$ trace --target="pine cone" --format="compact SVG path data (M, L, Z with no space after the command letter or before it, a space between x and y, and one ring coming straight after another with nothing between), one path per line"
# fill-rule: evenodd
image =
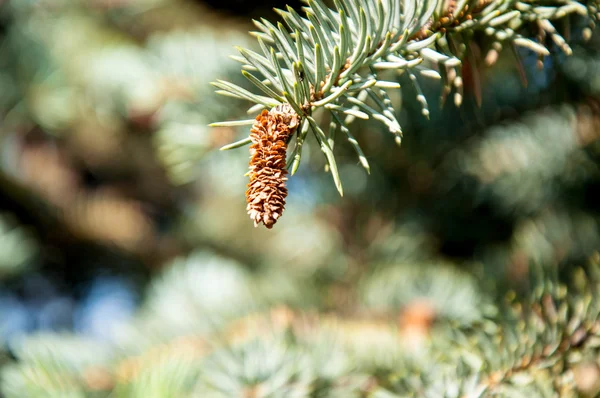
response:
M256 227L261 222L269 229L273 227L277 220L283 213L287 191L285 184L287 177L286 160L287 140L295 131L299 123L298 115L289 105L285 104L274 108L270 111L264 110L257 117L250 134L252 142L250 149L251 156L249 165L250 171L250 181L246 192L247 210Z

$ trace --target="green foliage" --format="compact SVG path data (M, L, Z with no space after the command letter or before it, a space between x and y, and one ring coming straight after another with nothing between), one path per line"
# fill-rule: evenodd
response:
M405 264L395 264L391 267L386 267L375 271L363 282L362 295L365 306L375 312L396 313L417 300L422 300L432 307L436 314L441 314L449 320L454 320L461 324L468 324L483 317L483 312L489 312L490 308L486 308L485 298L481 293L475 278L465 272L461 272L454 266L439 264L428 265L424 263L415 264L409 263Z
M211 137L206 126L209 119L218 115L225 118L230 114L217 99L207 83L219 76L225 71L234 69L235 63L225 58L225 54L235 44L239 44L248 41L244 36L235 31L218 34L209 28L198 28L190 32L177 32L166 34L156 34L149 40L147 52L154 61L153 70L158 72L162 78L170 82L177 92L173 92L175 99L162 109L159 117L160 125L154 139L159 158L166 168L172 181L178 184L189 183L197 176L197 164L212 147Z
M480 197L486 197L493 202L498 211L508 214L532 214L551 203L555 202L560 192L556 192L555 186L572 186L598 172L597 165L584 149L586 143L581 141L581 135L591 134L580 124L591 115L583 110L578 111L573 106L551 108L523 118L517 123L507 123L493 127L487 131L485 138L457 150L452 159L460 159L460 174L456 173L447 184L451 185L457 179L470 177L481 183Z
M0 280L7 277L23 272L27 267L31 265L39 249L37 241L30 231L18 224L10 214L2 214L0 217Z
M37 335L25 339L14 344L12 348L15 354L22 362L17 366L13 365L5 367L2 374L2 391L6 396L49 397L80 397L95 396L94 385L86 385L86 377L90 376L95 369L106 366L112 362L114 353L109 345L93 340L70 335Z
M291 8L278 11L285 23L273 24L265 19L254 22L259 31L252 32L260 46L260 53L238 47L241 56L232 57L243 64L242 72L261 92L260 96L237 85L221 80L213 83L220 94L246 100L255 104L247 111L250 115L286 102L300 115L301 122L288 165L293 175L297 171L307 131L312 130L326 158L338 191L342 195L342 188L333 151L336 131L340 131L355 148L361 164L369 173L369 166L362 149L348 128L356 118L376 120L384 124L400 145L403 133L397 118L398 107L389 96L388 90L402 87L395 77L404 73L417 96L416 100L421 106L423 116L429 117L428 103L416 74L440 80L443 86L443 100L454 91L454 102L458 106L462 103L463 91L462 65L465 60L472 66L475 55L470 42L474 35L481 31L490 38L496 49L504 47L524 47L542 58L551 55L547 43L531 40L530 26L536 24L544 37L548 35L565 54L570 55L572 50L553 25L553 21L566 18L572 14L586 15L594 13L594 1L587 8L580 2L546 1L541 2L493 1L398 0L357 2L353 1L335 1L335 9L330 9L320 0L308 0L304 18ZM321 109L328 113L329 128L326 132L315 118ZM215 124L212 126L252 125L253 119ZM228 149L250 143L248 138L223 148Z
M181 330L179 335L147 345L126 344L116 347L74 337L46 335L27 337L12 349L20 362L3 368L2 392L8 397L26 396L109 396L127 397L244 396L267 397L347 397L464 396L533 397L578 396L575 373L596 361L600 344L600 278L600 257L597 253L590 263L571 272L563 283L554 269L531 264L530 273L533 289L526 293L508 292L497 310L480 313L480 300L472 314L456 315L456 307L467 310L464 302L478 299L461 296L461 291L476 282L457 272L416 272L404 282L392 274L404 275L403 267L388 267L387 284L401 291L406 300L401 304L393 290L376 290L373 282L367 283L385 304L405 314L419 300L443 293L443 287L428 295L414 286L446 286L454 303L433 306L435 323L424 328L420 336L410 333L421 324L409 319L397 324L392 318L375 319L302 313L280 308L205 327ZM206 300L184 286L195 283L193 278L171 279L182 271L176 265L160 283L173 289L169 295L185 299L192 307ZM228 268L227 261L199 253L187 267L197 268L202 276L212 264ZM202 309L203 315L187 311L187 317L210 323L206 318L223 312L218 304ZM199 278L195 282L221 290L220 278ZM168 322L164 313L152 312L157 321ZM130 343L140 337L136 332L130 335ZM143 330L147 337L153 333L146 325ZM412 270L422 269L423 265L414 264ZM375 280L384 277L376 272Z

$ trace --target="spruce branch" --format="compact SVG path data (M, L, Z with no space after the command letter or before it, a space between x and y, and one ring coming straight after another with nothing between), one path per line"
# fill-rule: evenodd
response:
M509 293L506 302L511 309L501 327L492 335L485 337L481 334L479 347L496 346L501 355L492 356L484 353L478 385L474 390L481 393L505 396L514 396L514 391L530 391L529 396L535 391L535 396L550 396L558 393L562 396L574 396L574 390L579 388L574 381L573 374L581 364L585 364L587 360L597 355L600 326L598 322L600 311L598 304L598 256L596 252L588 266L576 268L569 283L563 283L559 280L555 269L543 269L537 265L532 267L532 281L535 287L528 298L519 299Z
M548 265L530 264L530 288L522 294L512 291L506 293L504 303L500 305L498 315L471 325L441 324L423 363L414 364L398 378L399 370L392 368L378 377L378 386L372 396L395 398L408 396L419 390L419 396L444 397L531 397L540 398L553 397L598 396L598 385L590 386L577 380L577 373L589 365L597 366L599 342L598 270L600 256L596 253L592 257L590 263L571 272L567 282L560 277L556 268ZM420 375L416 379L410 375Z
M308 129L312 130L325 156L339 193L343 192L333 153L333 139L329 139L315 118L320 108L330 114L330 138L339 128L354 147L363 166L369 170L360 146L349 132L350 124L357 118L374 119L384 124L393 135L397 144L401 143L403 131L396 117L397 112L386 91L400 88L399 83L383 79L391 71L401 74L406 72L415 91L425 117L429 115L428 103L417 79L417 74L442 80L442 100L454 91L454 102L458 107L462 102L462 63L476 56L470 41L475 32L481 31L493 39L492 51L486 57L486 63L492 64L501 47L524 47L542 58L550 55L551 43L568 55L573 51L551 22L575 14L590 17L591 27L598 11L598 1L584 3L570 0L523 1L487 0L371 0L364 2L335 0L334 9L329 9L322 0L307 0L304 18L289 6L286 10L277 10L283 21L275 25L264 19L254 21L257 30L250 33L259 41L260 53L238 47L241 56L232 57L242 64L242 73L262 94L256 94L234 84L222 81L213 83L221 94L253 102L248 114L286 104L296 113L300 127L295 137L295 147L292 158L291 175L295 173L301 160L302 148ZM537 26L538 37L529 38L528 26ZM222 148L228 149L244 145L252 140L246 139ZM212 126L231 126L233 122L212 123Z

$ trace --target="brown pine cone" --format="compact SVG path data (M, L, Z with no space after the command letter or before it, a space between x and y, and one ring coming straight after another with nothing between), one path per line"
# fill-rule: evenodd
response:
M295 131L299 123L299 118L295 111L287 104L282 104L274 108L270 111L264 110L257 117L250 134L252 142L250 149L251 156L249 165L250 171L250 181L246 192L247 210L256 227L261 222L269 229L273 227L277 220L283 213L287 191L285 184L287 177L286 160L287 140Z

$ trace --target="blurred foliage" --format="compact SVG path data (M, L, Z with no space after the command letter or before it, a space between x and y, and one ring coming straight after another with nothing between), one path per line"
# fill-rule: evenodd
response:
M228 54L234 54L233 45L248 45L248 14L267 15L247 2L226 13L230 1L221 2L219 12L200 1L184 0L6 0L0 3L0 141L0 354L1 394L9 397L307 397L504 396L509 397L598 396L600 375L598 310L600 155L600 99L597 85L600 39L597 31L585 42L588 26L575 16L559 27L570 40L573 57L550 56L539 71L536 57L523 53L520 68L509 48L499 52L495 66L479 65L482 101L480 108L471 81L466 75L463 107L437 102L439 83L423 77L421 84L430 100L430 122L423 119L409 86L395 100L405 100L398 118L408 133L400 150L390 145L390 136L376 124L356 121L355 132L372 168L368 177L357 162L351 145L341 142L334 147L346 195L339 199L315 142L306 141L302 166L290 181L286 214L272 231L254 229L245 212L247 151L216 152L218 147L248 134L242 129L207 129L207 122L245 117L235 101L215 97L207 82L222 78L244 84Z
M25 271L26 267L32 263L38 249L38 243L29 231L16 223L10 214L6 214L0 217L0 278L2 279L21 272Z
M430 306L429 316L421 293L410 287L413 295L399 309L400 317L373 318L373 314L343 316L294 311L281 306L259 312L234 305L248 298L246 289L231 289L232 278L206 278L212 289L229 292L228 300L207 307L207 298L188 288L190 280L171 278L176 271L170 271L154 287L159 291L169 289L168 297L187 299L184 308L200 308L207 316L200 316L189 310L186 315L197 322L196 327L146 344L155 334L147 322L137 333L135 326L119 332L120 338L127 336L131 340L113 345L66 335L37 335L13 344L13 353L20 361L3 370L3 391L7 397L28 396L75 396L180 397L184 396L327 397L473 396L534 397L575 396L579 393L598 393L600 387L580 380L582 373L596 365L600 336L598 297L600 265L600 254L596 253L587 264L573 270L567 283L560 283L556 272L533 266L529 274L537 287L525 295L509 291L496 310L483 317L451 317L441 307ZM423 286L440 278L457 293L470 288L466 276L440 276L432 273L413 279L414 284ZM197 253L186 260L189 267L196 263L200 272L210 272L211 262L243 273L242 265ZM154 317L154 327L166 329L177 328L176 315L166 319L162 311L149 311L140 320ZM235 307L237 315L228 322L213 322L212 314L223 321L224 305ZM385 290L373 291L380 301L394 305L398 301ZM444 288L430 292L429 299L445 297ZM155 299L168 300L161 293L149 297L149 307ZM391 267L390 271L403 276L403 267ZM260 291L252 295L255 304L262 300ZM181 267L181 258L173 267Z

